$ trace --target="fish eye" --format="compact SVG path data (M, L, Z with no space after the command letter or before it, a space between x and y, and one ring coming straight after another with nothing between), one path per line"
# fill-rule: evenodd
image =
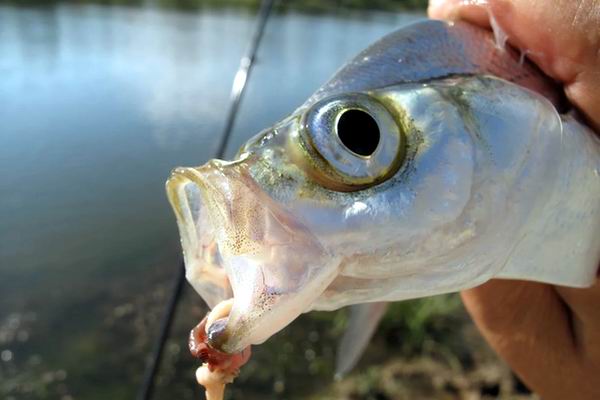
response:
M301 144L305 151L306 169L320 184L330 189L340 191L352 191L364 189L384 181L396 172L401 165L404 157L405 140L403 131L396 119L381 102L366 94L355 93L337 96L319 101L304 114L300 138Z
M367 112L362 110L352 109L341 112L336 125L336 133L341 142L351 151L361 156L370 156L375 152L380 140L379 126L373 117Z

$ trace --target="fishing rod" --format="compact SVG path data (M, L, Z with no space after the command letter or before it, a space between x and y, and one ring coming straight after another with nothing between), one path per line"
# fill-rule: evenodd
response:
M226 117L225 124L215 156L217 158L224 158L225 154L237 116L240 104L255 61L257 52L264 33L267 22L274 4L276 0L262 0L257 15L257 22L248 48L241 60L233 81L230 97L229 107ZM169 299L162 320L158 337L155 344L150 363L147 365L142 383L138 396L138 400L151 400L154 388L156 376L158 372L164 351L165 344L168 338L176 311L183 292L185 277L185 265L181 260L176 278L171 289Z

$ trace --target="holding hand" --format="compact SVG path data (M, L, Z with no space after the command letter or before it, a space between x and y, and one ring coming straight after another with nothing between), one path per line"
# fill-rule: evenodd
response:
M463 302L483 335L490 344L530 388L546 399L600 399L600 284L598 279L593 287L585 289L568 288L523 281L494 280L462 293ZM585 117L590 126L600 133L600 2L593 0L497 0L481 1L431 0L428 12L432 18L465 20L483 27L490 27L490 17L494 18L501 29L507 34L509 43L521 50L548 75L563 84L566 97ZM565 260L565 269L570 267Z

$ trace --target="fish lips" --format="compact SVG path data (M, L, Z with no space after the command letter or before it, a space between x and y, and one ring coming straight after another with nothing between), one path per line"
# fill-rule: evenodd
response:
M212 329L209 342L215 349L228 353L239 352L249 345L260 344L294 320L300 314L307 311L337 275L340 259L330 254L308 228L261 189L248 172L248 165L243 162L228 162L213 160L198 168L179 168L174 170L167 184L167 194L175 213L181 238L186 268L186 278L212 309L220 301L233 297L233 306L226 323Z

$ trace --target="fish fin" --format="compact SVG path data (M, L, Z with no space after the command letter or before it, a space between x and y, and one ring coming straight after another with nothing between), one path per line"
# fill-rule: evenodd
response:
M350 307L350 318L343 336L337 349L335 379L340 379L354 367L368 344L387 308L387 302L374 302L354 305Z

